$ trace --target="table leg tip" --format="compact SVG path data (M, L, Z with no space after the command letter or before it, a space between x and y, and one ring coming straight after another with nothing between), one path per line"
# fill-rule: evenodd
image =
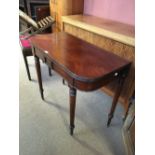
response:
M73 133L75 126L70 126L70 135L73 136Z
M110 125L110 123L107 123L107 127L111 126Z
M112 119L113 117L113 115L109 114L108 116L107 127L109 127Z
M65 80L63 78L62 81L63 85L65 85Z
M42 94L41 96L42 100L44 100L44 96Z
M122 120L124 123L126 119L125 115L122 119Z
M42 100L44 100L44 95L43 90L41 91L40 92Z
M73 131L70 131L70 135L73 136Z

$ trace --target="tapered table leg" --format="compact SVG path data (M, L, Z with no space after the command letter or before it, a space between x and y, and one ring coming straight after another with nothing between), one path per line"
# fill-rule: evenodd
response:
M73 135L73 131L75 127L74 124L75 113L76 101L76 89L71 87L70 88L70 92L69 90L70 96L70 134Z
M113 117L114 113L118 100L119 97L121 92L124 81L124 79L125 79L123 75L119 77L118 82L119 85L118 86L115 94L113 99L111 109L109 114L108 115L107 127L109 127L110 124Z
M41 72L40 65L40 63L39 58L36 56L35 57L35 64L37 75L39 86L41 97L44 101L43 89L42 82Z

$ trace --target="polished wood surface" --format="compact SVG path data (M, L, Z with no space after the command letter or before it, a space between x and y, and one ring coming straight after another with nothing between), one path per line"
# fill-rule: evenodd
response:
M43 35L38 35L35 37L33 37L32 42L34 46L36 46L41 49L44 49L44 51L48 51L48 55L52 58L63 67L70 76L79 80L84 81L88 80L89 81L94 81L102 78L106 75L110 74L111 72L115 73L116 71L129 64L129 62L111 53L96 47L81 40L65 33L53 33L55 34Z
M76 97L76 89L87 91L95 90L112 81L117 80L120 86L117 90L115 94L111 109L109 114L108 125L109 125L113 116L121 90L123 84L128 72L130 66L130 62L126 60L121 58L114 54L105 50L103 50L82 40L63 32L58 33L39 35L34 36L30 39L33 47L33 53L35 57L36 63L36 67L41 96L43 99L43 91L39 63L38 58L42 59L47 65L57 72L67 81L70 88L70 129L71 135L73 134L74 124L75 109L76 101L75 103Z
M102 36L104 36L129 45L134 46L135 44L134 34L135 34L134 30L134 26L121 23L107 19L99 18L94 16L86 15L71 15L69 16L63 16L62 19L63 22L73 25L82 29L84 29L90 32L98 34Z
M118 41L117 41L109 37L109 39L106 35L106 33L104 37L104 34L100 34L100 30L97 34L93 31L94 29L89 30L87 27L85 29L80 26L83 21L83 25L88 24L84 20L82 21L81 19L80 24L79 26L77 18L74 22L72 18L72 23L74 24L70 24L65 20L63 23L63 31L64 31L77 37L94 45L102 49L106 50L119 56L124 59L126 59L132 62L128 76L123 86L122 91L120 95L119 100L122 104L124 107L125 111L127 110L129 98L132 96L134 89L135 91L135 47L131 45L123 43L124 42ZM101 88L103 91L111 96L114 96L116 89L118 85L117 82L113 81L115 82L111 82L107 85ZM95 27L96 27L105 21L101 22L102 19L98 20L101 21L98 23L96 19L96 22ZM90 19L92 16L89 16ZM130 33L130 32L129 30L128 33ZM134 31L131 32L132 34ZM96 17L92 17L94 18L96 18ZM91 25L90 22L89 25ZM128 30L128 28L125 29ZM130 35L132 36L134 34ZM68 18L70 17L69 15Z

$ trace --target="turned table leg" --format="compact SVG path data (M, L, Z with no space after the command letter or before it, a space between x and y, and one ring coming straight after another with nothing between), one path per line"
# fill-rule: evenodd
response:
M40 65L40 63L39 58L36 56L35 57L35 64L37 75L39 86L41 97L44 101L43 89L42 82L41 72Z
M125 75L124 77L123 75L119 77L118 82L118 86L115 94L113 99L111 109L109 114L108 115L107 127L109 127L110 124L113 117L114 113L118 100L119 97L121 92L125 77Z
M74 125L75 112L76 102L76 89L71 87L70 88L70 92L69 90L70 96L70 134L73 135L73 131L75 126Z

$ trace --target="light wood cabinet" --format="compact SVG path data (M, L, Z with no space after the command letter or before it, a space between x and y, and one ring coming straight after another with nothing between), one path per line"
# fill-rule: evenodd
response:
M65 15L70 15L79 14L83 13L84 4L84 0L50 0L50 11L51 15L56 21L54 28L54 31L61 31L62 29L62 22L61 17Z

